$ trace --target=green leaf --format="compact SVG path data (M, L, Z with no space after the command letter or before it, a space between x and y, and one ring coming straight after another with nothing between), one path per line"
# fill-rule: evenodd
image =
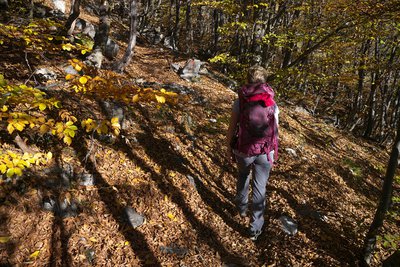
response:
M8 85L7 84L3 75L1 73L0 76L0 87L4 86Z
M14 175L15 171L14 173L14 168L9 168L6 173L7 177L10 178Z

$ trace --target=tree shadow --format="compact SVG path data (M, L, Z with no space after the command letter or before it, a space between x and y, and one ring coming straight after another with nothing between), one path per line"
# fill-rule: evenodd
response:
M230 193L226 190L223 190L228 187L223 184L221 179L224 175L226 173L232 176L236 177L236 173L231 170L236 170L236 167L233 167L231 163L229 168L226 163L220 160L225 158L222 155L222 144L221 146L221 150L217 151L212 151L204 149L205 145L200 145L201 140L197 139L192 141L192 148L190 149L192 153L197 154L200 152L204 153L212 162L212 163L218 167L221 171L219 175L211 171L200 157L197 157L203 169L210 177L215 177L211 180L217 185L215 186L208 184L211 186L226 198L232 200L234 199L234 195ZM172 122L179 130L187 136L189 135L184 128L174 117L170 117ZM196 129L195 135L200 136L204 135L203 128L200 127ZM180 142L184 142L185 140L179 136L177 137L182 141ZM142 109L141 112L143 114L145 113ZM150 115L146 114L147 118Z
M61 266L71 266L71 258L68 252L68 241L71 235L66 233L66 231L63 220L60 216L55 216L53 222L52 228L51 249L50 253L49 266L59 266L59 261L61 261Z
M170 141L164 138L155 139L154 136L142 135L138 135L139 143L142 144L147 154L160 165L164 168L173 167L173 169L187 176L189 175L194 177L197 189L203 201L215 211L234 229L243 234L244 230L230 217L236 214L236 208L231 204L224 202L214 193L207 188L210 186L228 199L233 200L233 195L221 188L227 188L227 186L222 184L220 177L224 175L224 172L231 172L219 158L204 149L196 141L191 151L196 154L198 152L193 148L198 148L210 158L214 164L218 166L221 171L220 175L217 175L211 171L200 157L197 157L205 173L211 177L215 177L218 179L207 180L207 176L203 176L190 162L189 160L180 153L174 151L171 147ZM141 115L145 118L148 125L142 125L142 128L147 132L155 132L156 126L152 121L150 115L146 109L139 108ZM185 130L180 123L179 123L172 116L171 120L180 131L187 134ZM175 164L171 165L168 161L175 158ZM229 212L231 216L226 216L225 207ZM160 151L161 153L166 157L160 157ZM215 204L221 201L223 205ZM207 182L207 186L205 186L203 180ZM151 138L151 143L147 140ZM217 186L212 185L214 182ZM158 144L159 148L154 144ZM179 137L182 142L184 141Z
M224 202L219 198L204 184L202 175L185 157L171 149L169 140L162 138L157 138L152 134L147 133L155 133L155 126L151 127L144 124L140 126L145 130L145 133L136 135L137 140L148 156L158 164L161 168L161 173L165 173L171 169L186 176L192 176L198 192L202 200L210 207L233 229L240 233L244 233L245 229L231 217L234 212L234 207ZM213 248L219 253L225 262L229 262L233 261L244 265L246 261L238 255L236 255L227 250L219 240L218 235L213 229L206 225L197 218L194 211L187 205L184 195L181 193L179 188L175 186L173 180L167 175L164 176L154 171L152 167L128 146L121 141L117 146L121 151L125 153L129 159L141 166L143 170L150 174L152 179L163 194L169 195L173 192L171 200L179 206L187 220L198 233L199 240ZM146 120L146 123L152 125L150 118L145 109L139 109Z
M337 229L331 225L328 221L321 219L313 218L312 215L305 213L306 210L312 211L316 211L319 209L305 204L300 204L288 191L271 186L271 190L275 191L287 200L291 208L295 211L298 218L298 229L303 233L317 245L317 250L324 251L325 254L330 256L342 264L346 265L350 264L351 265L357 263L360 247L351 241L357 240L351 223L345 223L342 225L343 229ZM299 251L301 252L301 244L295 244L296 236L290 237L282 233L281 236L287 242L292 242L288 246L294 250L294 254ZM266 252L265 258L270 258L275 255L268 254L268 243L266 246L262 243L257 243L260 249ZM323 205L335 205L326 201ZM318 262L323 265L328 263ZM275 214L274 216L278 216L282 215ZM281 246L287 247L285 244ZM335 210L333 206L331 209ZM317 264L318 260L314 263ZM297 246L299 250L296 249Z
M17 247L17 244L11 240L9 241L4 243L0 243L0 266L6 266L4 267L12 266L9 255L13 255ZM9 217L6 213L1 212L0 215L0 232L1 236L5 236L6 237L10 236L9 229L8 231L7 225L7 221Z
M307 142L312 146L331 155L335 160L332 165L333 169L346 183L352 189L359 194L364 196L369 199L371 199L371 195L375 198L379 197L380 190L364 178L367 176L361 174L359 175L353 173L352 168L353 167L364 173L368 170L373 170L373 175L379 177L379 173L373 168L369 162L362 159L355 154L352 158L345 159L337 158L338 153L345 154L348 152L335 146L334 138L328 134L322 132L317 134L315 129L312 129L299 120L295 115L293 118L307 131L304 135ZM345 165L349 165L349 168L345 168ZM369 168L365 168L366 164ZM347 164L346 161L350 161Z
M128 225L124 211L125 207L116 200L120 198L118 194L113 190L109 190L110 186L97 169L94 162L84 156L90 154L89 150L85 144L84 139L79 145L78 142L73 142L73 147L77 153L82 166L86 166L86 171L94 176L98 192L108 211L119 225L120 231L123 235L130 243L131 248L138 257L143 265L156 266L162 266L149 246L143 234L129 226Z

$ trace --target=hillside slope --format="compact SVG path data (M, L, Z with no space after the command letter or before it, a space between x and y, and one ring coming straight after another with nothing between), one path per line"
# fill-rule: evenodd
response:
M256 243L246 237L247 219L241 219L236 213L233 202L235 191L235 165L225 158L224 140L231 106L235 93L214 79L204 75L197 83L186 82L170 69L170 62L185 62L174 57L166 50L158 47L138 46L131 64L127 69L126 80L141 79L160 87L180 88L188 95L176 104L155 105L142 103L125 108L127 127L122 137L112 140L103 140L81 136L68 148L41 144L54 152L54 160L50 165L27 172L18 182L1 184L0 236L8 237L7 241L0 244L0 265L18 265L26 263L32 266L50 265L85 266L348 266L356 265L359 251L375 210L388 153L367 142L353 137L297 109L287 101L277 98L280 109L280 157L272 172L267 192L266 230ZM61 84L47 91L63 100L63 107L79 118L86 112L102 113L99 104L72 95ZM43 200L48 198L78 205L78 209L68 216L43 210ZM3 62L8 58L3 52L0 73L22 83L27 77L13 77L9 67L17 69L26 68L22 62ZM134 230L124 216L126 207L131 207L146 218L146 222ZM34 65L52 68L62 78L65 74L57 67L68 60L60 56L51 60L38 62ZM289 236L282 229L280 216L291 217L298 225L298 233ZM94 176L95 184L90 186L80 185L79 178L83 172ZM2 149L16 149L2 131ZM375 265L390 252L379 245ZM68 169L70 184L64 187L60 181ZM396 233L400 229L394 224L386 224L387 232Z

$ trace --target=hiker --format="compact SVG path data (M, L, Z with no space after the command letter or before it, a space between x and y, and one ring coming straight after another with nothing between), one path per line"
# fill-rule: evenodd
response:
M271 169L274 161L277 157L278 139L278 118L279 110L274 100L274 91L266 82L268 74L266 70L260 66L253 66L248 71L248 84L242 86L238 93L239 97L233 103L229 127L226 140L228 158L237 162L238 172L236 194L235 200L239 214L242 218L246 216L248 208L248 199L250 180L250 173L252 170L252 211L249 232L251 240L255 241L261 233L264 222L265 199L266 195L266 187Z

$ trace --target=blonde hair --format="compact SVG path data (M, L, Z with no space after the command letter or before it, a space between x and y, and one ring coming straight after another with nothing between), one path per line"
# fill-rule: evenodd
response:
M269 75L268 71L264 68L258 65L253 65L255 66L250 67L248 71L248 75L247 80L248 78L248 83L265 83L267 80L267 78Z

